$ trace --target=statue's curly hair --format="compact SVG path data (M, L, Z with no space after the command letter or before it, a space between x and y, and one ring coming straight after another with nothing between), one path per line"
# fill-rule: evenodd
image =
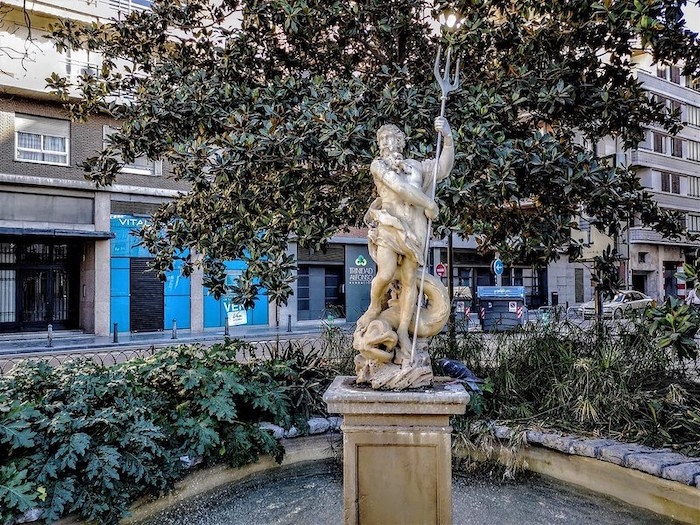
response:
M378 142L385 136L390 135L394 135L399 138L400 148L402 150L405 146L405 140L406 136L396 125L392 124L387 124L380 127L377 132L376 136Z

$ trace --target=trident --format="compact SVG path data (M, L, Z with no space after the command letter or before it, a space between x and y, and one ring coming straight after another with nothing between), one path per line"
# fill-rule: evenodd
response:
M444 75L441 75L440 68L441 48L439 46L434 65L434 75L437 82L441 89L441 100L440 117L444 117L447 98L449 93L456 90L459 85L459 75L460 63L458 58L456 62L454 80L450 83L451 51L451 47L447 48L446 59L444 69ZM421 305L423 299L424 285L429 248L430 235L432 224L432 220L428 218L427 223L427 227L423 258L424 263L422 269L416 311L411 352L410 365L414 363ZM431 188L431 200L435 200L436 186L436 182L439 166L439 161L442 145L442 134L438 132L437 137L436 153Z

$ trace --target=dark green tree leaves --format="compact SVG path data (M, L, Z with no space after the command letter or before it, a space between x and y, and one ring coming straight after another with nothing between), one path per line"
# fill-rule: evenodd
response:
M659 209L628 169L599 162L581 139L592 145L610 135L629 148L637 145L649 123L676 132L677 118L647 96L631 68L640 47L662 62L683 60L688 74L696 72L700 59L695 35L685 29L679 13L684 0L546 2L501 0L459 2L398 0L357 2L299 0L253 1L154 1L151 12L135 13L118 22L85 26L65 21L54 27L54 38L62 47L86 47L101 54L104 64L98 75L82 77L79 84L80 100L68 104L73 117L81 119L101 110L121 120L122 126L102 153L84 162L89 178L102 185L113 182L122 164L140 156L163 160L191 191L162 206L141 234L143 244L156 254L154 265L164 275L176 257L185 257L184 273L191 273L193 264L203 264L215 294L224 291L223 260L238 258L250 263L235 291L240 301L249 304L262 289L282 304L289 296L293 262L285 252L289 238L320 250L331 234L360 222L374 190L367 166L375 154L374 133L382 123L395 122L405 130L412 156L431 156L434 140L431 123L439 108L439 92L431 73L437 45L449 43L463 60L462 87L449 100L448 113L457 137L457 161L451 178L438 189L442 204L440 228L449 227L479 238L483 250L498 249L506 260L543 264L561 254L580 213L594 218L594 225L612 235L619 232L621 222L634 216L668 234L680 233L673 217ZM464 17L460 31L439 35L432 19L444 8L456 8ZM49 83L66 98L70 89L66 81L54 76Z

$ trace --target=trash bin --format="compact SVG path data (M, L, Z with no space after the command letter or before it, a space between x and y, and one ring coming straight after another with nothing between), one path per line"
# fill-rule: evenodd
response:
M505 331L522 325L525 321L525 290L523 286L482 286L477 289L477 295L479 299L482 330L496 332Z
M550 306L558 306L559 302L559 293L556 291L552 291L551 294L551 301Z

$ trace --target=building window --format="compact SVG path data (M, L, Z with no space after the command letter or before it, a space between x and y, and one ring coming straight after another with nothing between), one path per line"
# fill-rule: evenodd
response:
M700 77L687 77L687 87L688 87L696 91L700 91Z
M679 67L677 66L671 66L670 69L670 74L669 79L672 83L679 84L680 86L681 80L681 72Z
M679 212L678 218L677 221L677 225L681 228L686 228L690 229L689 226L689 221L690 215L686 213Z
M16 321L16 270L14 266L17 261L17 247L16 243L0 242L0 323L7 323Z
M457 286L471 287L471 268L457 267Z
M691 176L687 178L689 187L688 190L688 195L694 197L700 197L700 177Z
M654 94L652 98L655 102L659 104L665 108L669 114L678 113L680 116L682 109L682 105L680 101L662 96L663 95Z
M109 5L113 8L122 12L141 11L151 8L151 0L109 0Z
M15 114L15 160L25 162L31 162L62 165L68 165L69 161L70 125L69 121L65 120Z
M700 215L695 215L687 214L687 227L689 231L694 232L700 232Z
M688 125L694 126L696 127L700 127L700 108L696 107L697 106L686 105L685 109L684 116Z
M661 172L661 191L676 194L680 194L680 176L677 174L673 174L665 172Z
M651 98L656 103L661 105L665 107L668 107L668 99L665 97L661 95L657 94L653 94Z
M659 153L665 153L665 146L664 135L656 132L652 132L653 142L653 151Z
M638 263L642 264L647 262L646 261L647 252L639 252L638 255Z
M681 85L681 69L677 66L673 65L669 67L662 64L657 65L656 76L663 79L668 80L673 83Z
M675 137L671 137L672 152L672 156L682 158L683 156L683 140Z
M142 175L153 175L160 176L162 173L162 163L159 161L154 161L150 160L145 156L139 156L132 163L126 164L122 167L121 172L126 173ZM103 128L103 139L106 145L109 135L118 131L118 128L105 125Z
M686 140L686 158L689 160L700 161L700 142L693 141L689 140Z
M575 286L574 290L575 298L574 298L576 303L580 303L584 302L584 272L582 268L575 268L575 280L574 282Z
M143 11L151 8L151 0L108 0L110 7L116 11L120 15L127 15L135 11Z

